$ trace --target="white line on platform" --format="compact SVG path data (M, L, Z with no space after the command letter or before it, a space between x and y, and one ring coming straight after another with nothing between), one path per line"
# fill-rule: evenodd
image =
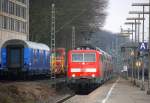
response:
M102 101L101 103L106 103L106 102L111 95L112 91L120 79L116 80L116 81L112 86L106 96Z

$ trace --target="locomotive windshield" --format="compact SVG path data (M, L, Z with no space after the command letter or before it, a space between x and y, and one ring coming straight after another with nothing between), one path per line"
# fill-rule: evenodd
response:
M73 53L72 56L72 61L75 62L95 62L96 60L96 54L94 53Z
M72 61L75 62L83 62L83 53L73 53L72 56Z
M95 53L84 53L84 62L95 62L96 60L96 58Z

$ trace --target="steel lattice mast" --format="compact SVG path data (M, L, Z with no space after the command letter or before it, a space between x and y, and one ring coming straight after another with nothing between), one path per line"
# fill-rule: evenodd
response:
M53 2L52 6L51 17L51 55L52 53L51 58L51 79L54 79L55 77L55 70L54 72L55 64L55 55L56 57L55 50L55 5Z
M75 26L73 26L72 29L72 49L76 48L75 47Z
M54 50L55 50L55 4L52 4L52 11L51 24L51 49Z

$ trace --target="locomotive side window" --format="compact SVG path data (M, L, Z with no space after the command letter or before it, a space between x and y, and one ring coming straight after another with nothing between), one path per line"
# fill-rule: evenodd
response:
M94 53L84 53L84 62L95 62L96 60L96 54Z
M83 62L83 53L73 53L72 56L72 61L75 62Z

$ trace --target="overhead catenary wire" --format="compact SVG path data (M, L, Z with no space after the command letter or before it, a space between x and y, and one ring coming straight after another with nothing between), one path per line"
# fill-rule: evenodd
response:
M56 31L55 33L57 33L61 30L67 25L71 23L77 18L83 14L87 11L87 9L83 9L85 10L82 10L79 14L75 16L70 20L67 22L57 30Z

